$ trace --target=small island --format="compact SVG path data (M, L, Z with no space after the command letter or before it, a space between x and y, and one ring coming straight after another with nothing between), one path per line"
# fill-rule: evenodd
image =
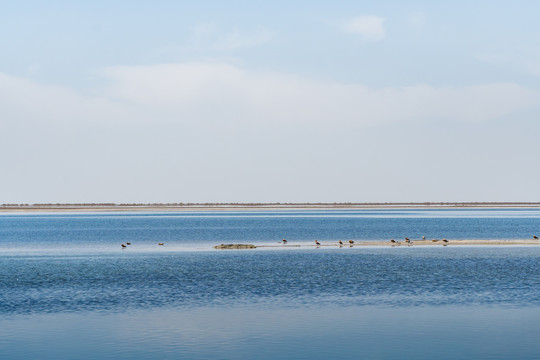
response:
M222 244L214 246L214 248L219 249L252 249L256 248L256 246L252 244Z

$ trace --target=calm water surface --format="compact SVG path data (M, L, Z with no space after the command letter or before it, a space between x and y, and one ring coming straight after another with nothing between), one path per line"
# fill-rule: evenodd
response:
M379 359L540 359L540 246L496 247L311 248L221 251L212 250L211 245L228 242L275 243L285 236L290 243L347 239L363 240L426 236L453 239L522 239L540 232L540 210L444 210L310 211L150 213L0 215L0 359L119 359L284 359L370 358ZM121 251L119 243L132 241L131 247Z
M155 249L156 242L165 242L170 249L185 250L189 248L202 250L223 242L275 243L285 237L292 243L312 242L315 238L321 241L334 241L338 239L375 240L401 239L405 237L416 238L481 239L520 239L531 238L534 232L540 233L540 209L524 209L512 210L504 209L466 210L441 209L435 210L405 210L336 210L235 212L218 212L133 213L0 215L0 250L9 251L33 250L76 251L110 251L118 248L120 243L128 241L138 244L132 251Z

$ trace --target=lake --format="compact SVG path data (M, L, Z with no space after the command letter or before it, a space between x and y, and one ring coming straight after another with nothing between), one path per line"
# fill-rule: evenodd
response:
M213 250L212 245L232 242L277 245L283 237L291 244L312 244L314 239L324 242L417 238L480 239L524 239L540 233L540 211L535 209L449 209L427 210L402 209L389 210L232 211L224 212L0 214L0 358L13 359L125 359L329 359L404 359L535 359L540 358L540 274L540 246L419 247L269 248L262 250ZM123 251L120 243L133 243Z

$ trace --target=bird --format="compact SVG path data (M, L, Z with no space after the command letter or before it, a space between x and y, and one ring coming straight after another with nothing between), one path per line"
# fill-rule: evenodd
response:
M408 237L406 237L404 238L407 243L411 241L410 240Z
M283 244L286 244L287 242L287 240L286 239L282 239Z
M539 239L538 236L534 235L533 236L534 239Z
M442 239L443 242L448 243L448 240L446 239Z
M164 243L158 243L158 245L164 245Z
M437 242L439 240L437 239L432 239L432 242Z
M350 245L354 244L354 241L352 240L347 241L350 243L348 244L352 244Z
M319 241L317 240L315 240L316 246L317 246L321 245Z
M426 237L424 236L422 236L422 238L424 241Z
M391 243L395 243L397 242L393 239L391 239L390 241Z
M126 248L126 245L125 244L121 244L122 249Z
M131 242L126 242L126 245L131 245Z
M339 241L339 245L342 246L343 244L343 243L340 239Z

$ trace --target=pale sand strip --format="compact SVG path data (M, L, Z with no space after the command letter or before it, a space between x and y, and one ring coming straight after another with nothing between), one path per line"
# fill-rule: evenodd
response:
M352 246L347 243L343 244L342 247L390 247L439 246L494 246L529 245L540 245L540 240L528 239L509 239L507 240L450 240L446 243L441 240L435 242L431 240L414 240L409 244L403 241L399 243L392 243L389 241L356 241ZM255 247L259 248L276 248L299 247L341 247L337 242L321 242L321 245L317 245L309 243L294 244L258 245Z

